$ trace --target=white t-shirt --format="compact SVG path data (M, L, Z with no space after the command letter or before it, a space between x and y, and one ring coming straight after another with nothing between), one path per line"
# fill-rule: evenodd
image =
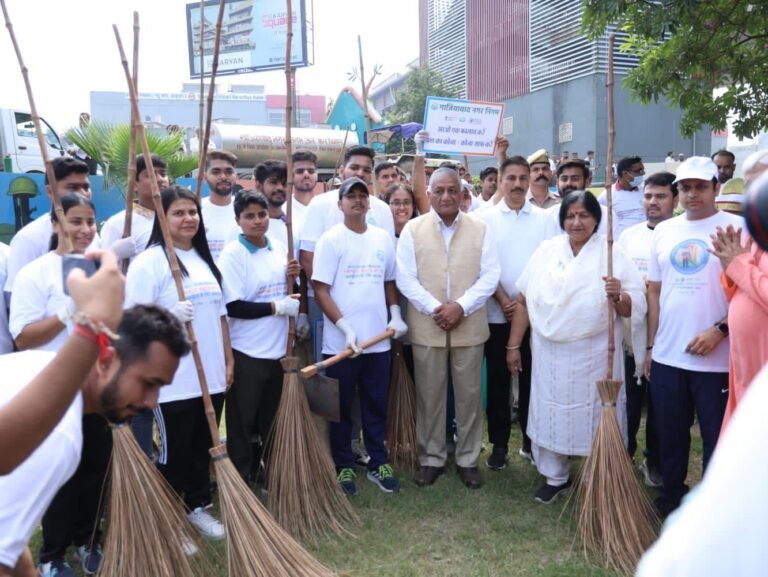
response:
M21 229L12 239L10 245L11 250L8 262L7 275L4 291L11 293L16 276L23 267L38 258L49 252L50 241L53 231L50 212L42 215ZM97 232L87 251L98 250L101 246L100 238Z
M37 530L44 514L60 488L74 473L80 460L82 445L82 425L83 407L82 396L78 394L60 421L39 447L10 474L0 476L0 565L14 567L32 535ZM25 351L0 356L0 372L3 376L3 382L0 388L0 407L4 406L24 388L54 357L53 353L45 351Z
M648 226L647 222L643 222L627 228L618 239L617 246L621 248L633 261L644 279L647 278L650 256L650 246L654 230Z
M334 226L321 236L315 248L312 279L330 286L330 294L343 316L355 332L359 344L377 335L386 329L388 313L383 282L395 280L395 257L393 239L379 227L369 226L362 235L352 231L342 223ZM344 334L324 314L323 345L323 354L335 354L346 350ZM387 339L363 351L369 353L389 351L391 342Z
M564 230L561 228L559 218L561 204L559 203L544 210L549 214L546 236L550 238L561 234L565 234ZM603 235L607 234L607 208L601 205L602 217L598 229L598 233Z
M211 253L215 262L226 244L235 240L242 231L236 222L233 203L223 206L216 205L211 203L210 197L205 197L201 203L201 210L206 232L206 236Z
M154 212L143 209L139 209L135 206L132 212L131 225L131 236L134 240L136 248L136 254L143 252L146 248L152 232L154 223ZM124 210L109 218L102 227L101 232L102 246L105 248L111 248L117 241L122 239L125 220L126 211Z
M643 205L643 199L644 195L643 190L628 191L616 188L616 184L614 184L612 194L613 218L613 230L614 238L618 239L624 231L629 227L646 221L645 211ZM607 197L604 191L599 198L600 204L607 207Z
M225 363L221 317L227 315L221 288L209 267L193 248L187 251L176 249L177 258L187 269L188 275L182 277L185 298L194 304L193 326L203 364L208 387L211 394L224 391L226 386ZM136 257L129 268L126 280L126 309L135 304L154 304L170 309L179 301L178 296L168 260L161 246L155 244ZM164 403L202 396L192 353L182 356L172 384L161 388L159 402Z
M224 303L228 303L239 300L260 303L277 301L287 296L286 268L287 247L278 240L267 238L268 246L264 248L255 247L242 236L227 245L222 252L217 263L223 277ZM228 318L232 348L253 358L277 360L285 356L287 341L288 317L272 315L255 319Z
M55 316L57 312L66 306L69 300L68 296L64 294L62 280L62 257L54 251L50 251L22 268L17 276L13 286L10 308L9 330L14 339L18 337L26 325ZM63 328L51 341L34 348L38 350L58 351L67 339L68 335L67 329Z
M13 340L9 330L9 321L7 308L7 304L4 298L0 300L0 355L13 352ZM4 243L0 243L0 287L4 287L7 273L7 266L10 250L9 246Z
M730 223L736 228L743 227L743 218L724 212L719 212L707 218L691 221L684 214L662 222L655 228L651 243L648 281L661 282L659 327L653 344L653 361L686 370L709 372L729 372L729 339L725 338L705 357L684 352L688 343L696 336L727 316L728 304L720 282L722 268L719 259L707 251L711 246L710 234L714 233L718 225L725 229Z
M510 209L503 199L491 209L479 211L476 216L486 224L493 235L501 268L500 284L510 298L514 300L519 293L516 283L531 256L546 237L546 230L549 219L546 211L533 205L527 200L519 212ZM487 302L488 322L492 324L502 324L507 322L498 301L492 296Z

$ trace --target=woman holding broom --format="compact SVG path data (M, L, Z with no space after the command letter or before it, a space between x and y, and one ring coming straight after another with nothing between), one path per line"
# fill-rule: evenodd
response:
M148 248L131 263L126 280L126 306L154 303L170 310L182 323L191 322L197 338L211 395L218 419L224 402L224 392L232 380L233 362L221 283L222 278L209 250L199 205L194 193L182 187L172 186L161 192L162 205L181 270L186 300L179 301L164 245L159 221L156 217ZM224 526L209 513L211 490L209 474L211 438L204 411L199 380L193 358L188 354L182 358L172 384L162 389L155 417L162 440L162 448L158 463L159 469L174 490L180 495L191 512L188 517L202 535L210 539L224 539Z
M604 377L608 342L608 315L612 314L638 321L644 318L647 308L643 281L630 259L614 248L614 276L606 277L608 250L604 236L597 233L602 214L598 200L589 192L577 191L568 195L559 207L559 223L565 233L542 243L532 256L517 283L520 293L507 347L507 363L511 372L516 375L521 369L520 346L526 327L531 326L532 378L528 431L537 468L546 481L534 495L540 503L551 503L571 486L568 455L588 455L599 420L601 403L595 382ZM625 395L622 389L617 408L620 424L625 427ZM614 339L618 351L622 341L622 323L614 323ZM613 374L623 374L622 355L615 355Z

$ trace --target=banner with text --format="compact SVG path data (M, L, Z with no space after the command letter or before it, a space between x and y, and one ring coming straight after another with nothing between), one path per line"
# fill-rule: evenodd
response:
M493 155L495 142L502 118L503 104L436 97L429 96L426 103L424 123L424 129L429 135L429 139L424 145L424 152L457 155Z

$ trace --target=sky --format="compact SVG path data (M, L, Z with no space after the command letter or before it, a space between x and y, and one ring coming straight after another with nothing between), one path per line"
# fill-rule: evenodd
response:
M77 123L79 113L90 110L90 91L126 91L126 83L111 25L116 23L131 59L133 11L139 11L140 24L139 91L144 92L179 92L183 82L190 82L187 47L185 0L6 0L6 4L30 78L38 112L59 132ZM358 65L357 35L362 35L365 76L369 78L375 64L383 67L379 80L404 69L419 53L418 24L418 2L414 0L306 0L314 9L314 66L297 69L297 93L302 94L320 94L333 99L349 83L348 73ZM0 108L10 107L29 110L22 78L8 33L4 27L0 31ZM254 74L222 77L216 84L264 84L269 94L285 94L285 76L281 70ZM359 89L357 80L352 84Z

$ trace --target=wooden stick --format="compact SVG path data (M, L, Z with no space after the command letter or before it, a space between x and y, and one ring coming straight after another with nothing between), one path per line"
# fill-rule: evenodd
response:
M204 83L205 79L204 40L204 24L205 0L200 0L199 11L200 9L200 25L199 44L200 52L199 56L200 76L199 109L198 136L198 146L202 151L205 119L205 87ZM201 161L198 166L203 166ZM200 189L200 184L197 188Z
M294 83L293 69L291 62L291 54L293 34L292 15L292 0L286 0L286 15L287 21L285 59L286 96L285 119L286 172L287 203L285 224L286 228L288 249L287 258L289 263L294 257L294 248L292 224L293 178L292 143L291 133L293 105ZM286 348L286 357L293 357L293 348L296 334L295 321L294 317L289 317L289 327ZM290 294L296 280L294 276L288 274L287 281L287 288Z
M337 178L341 168L348 138L349 133L350 129L347 127L344 138L343 142L338 158L336 165L336 172L332 175L332 179Z
M324 360L309 366L305 367L300 371L302 377L307 378L314 376L321 370L338 363L354 355L356 353L350 348L341 352ZM387 329L387 330L365 341L359 345L362 351L382 341L394 336L394 329Z
M370 147L370 142L369 142L371 127L371 120L368 105L368 90L365 81L363 57L361 37L362 36L358 35L358 45L360 69L360 77L362 89L362 95L365 123L365 145ZM377 196L376 183L375 177L372 181L373 196Z
M48 183L52 192L51 196L55 215L60 225L61 237L67 252L72 252L72 242L67 229L63 224L64 220L64 214L58 194L56 179L51 160L48 155L47 144L43 135L41 123L37 110L29 78L28 69L24 63L9 15L6 7L5 0L0 0L0 4L6 25L21 71L25 85L32 118L42 157L44 161Z
M134 84L131 77L124 49L117 26L113 24L113 29L116 39L126 79L129 89L132 110L135 118L137 136L141 145L150 181L155 212L162 231L165 248L176 288L179 300L186 300L178 260L163 208L148 144L138 105L138 100ZM192 322L187 322L186 327L199 380L202 393L205 411L214 447L220 445L220 438L216 416L211 400L203 365L193 327Z
M199 201L202 194L202 184L205 162L210 136L210 129L212 118L212 111L215 87L215 79L218 67L218 60L220 49L220 42L222 25L225 6L225 0L220 0L216 26L213 57L209 84L205 130L200 147L200 152L197 181L196 195Z
M615 36L612 32L608 38L608 65L606 86L607 90L608 116L608 141L606 167L606 190L607 212L607 273L609 277L613 276L613 260L612 256L613 240L612 185L612 172L615 138L614 91L614 80L613 57ZM613 379L613 361L615 353L614 330L614 309L610 307L608 318L608 352L607 379Z
M129 141L128 178L126 192L126 204L125 217L123 231L123 238L131 237L132 225L133 204L137 178L136 169L136 139L135 120L133 110L131 110L131 121ZM134 33L133 40L133 82L138 95L138 72L139 50L139 13L134 11L133 28ZM123 273L127 272L129 260L125 258L122 264Z

